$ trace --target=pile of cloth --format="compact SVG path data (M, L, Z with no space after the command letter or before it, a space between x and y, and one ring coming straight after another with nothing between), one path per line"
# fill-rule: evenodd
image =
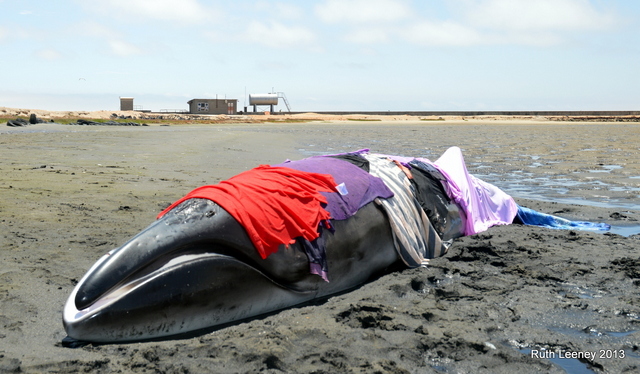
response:
M158 219L186 199L203 198L213 200L233 216L244 227L260 256L264 259L284 245L298 243L305 252L310 262L310 271L328 281L325 240L325 231L333 232L332 220L346 220L356 214L360 208L372 202L381 206L389 220L396 250L404 263L410 267L425 266L428 260L445 254L455 238L485 231L491 226L510 224L514 222L560 228L575 228L608 229L605 224L575 223L518 206L513 198L495 186L479 179L468 173L461 150L457 147L451 147L435 163L425 158L413 158L370 153L368 149L347 153L312 157L296 161L288 161L275 165L261 165L215 185L202 186L192 191L159 214Z

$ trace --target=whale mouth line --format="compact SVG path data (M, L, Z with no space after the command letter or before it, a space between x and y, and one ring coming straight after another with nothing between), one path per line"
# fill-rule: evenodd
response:
M189 254L183 254L172 258L168 261L166 261L160 266L151 271L138 272L117 285L102 295L92 303L83 309L78 309L74 303L68 303L65 309L65 319L71 322L77 321L89 316L93 315L97 312L113 304L130 292L167 272L193 262L200 260L213 259L217 258L239 260L231 256L214 253L193 253ZM74 297L82 283L81 281L72 292L72 296Z
M116 289L121 288L127 285L148 277L158 272L166 271L173 266L178 266L191 260L195 260L207 257L216 257L227 258L242 262L249 266L257 269L256 265L237 255L238 253L233 251L233 248L228 248L226 244L207 241L190 243L177 249L154 258L146 264L142 264L138 269L120 281L109 290L104 293L104 295L111 293Z
M74 302L66 306L65 311L65 316L68 321L77 321L88 315L89 316L113 304L126 295L138 288L171 271L186 266L190 263L205 260L223 259L236 261L250 268L277 286L295 292L288 287L276 281L262 271L250 261L227 254L223 254L209 251L205 252L197 251L193 250L182 254L171 256L170 260L163 260L170 256L163 256L155 260L151 263L133 274L103 294L92 303L84 308L78 309ZM82 282L82 279L73 291L70 300L73 300ZM110 253L104 256L107 258L112 254Z
M94 299L84 304L76 304L78 310L84 310L89 308L95 303L118 290L155 274L162 269L166 270L167 266L171 264L178 264L186 258L196 259L208 255L214 255L235 260L241 262L259 272L264 273L259 265L248 256L244 255L240 250L230 243L213 240L203 240L185 244L173 250L148 259L146 263L142 263L135 267L136 269L116 283L99 294L96 294ZM118 254L118 250L114 249L106 254L98 263L110 261L110 257ZM80 285L84 282L84 278L79 284ZM79 287L77 292L81 292Z

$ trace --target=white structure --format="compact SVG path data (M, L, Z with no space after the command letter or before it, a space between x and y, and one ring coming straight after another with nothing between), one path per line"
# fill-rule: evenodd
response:
M270 93L266 94L250 94L249 97L249 104L254 106L261 105L277 105L278 103L278 95L274 93Z
M289 104L283 92L276 93L256 94L249 94L249 105L253 106L253 112L257 112L257 106L270 106L270 112L274 112L274 106L278 105L279 98L282 98L286 106L288 111L290 112Z

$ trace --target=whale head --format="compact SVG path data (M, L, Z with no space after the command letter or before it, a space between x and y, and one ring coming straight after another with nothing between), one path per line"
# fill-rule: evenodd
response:
M185 200L121 246L108 252L93 265L71 292L63 311L63 324L69 338L74 341L101 343L125 342L195 335L246 319L262 315L354 288L398 265L398 259L388 221L384 213L373 203L368 204L347 220L331 221L335 232L325 231L326 257L329 268L329 283L310 271L309 259L301 244L281 245L278 251L262 259L244 229L235 218L213 201L196 198Z
M282 249L265 260L261 259L242 226L229 214L213 201L202 199L190 199L180 204L123 245L107 253L93 265L72 291L63 311L63 324L69 337L80 341L106 342L142 340L182 334L265 313L314 298L317 281L309 274L306 255L294 246Z

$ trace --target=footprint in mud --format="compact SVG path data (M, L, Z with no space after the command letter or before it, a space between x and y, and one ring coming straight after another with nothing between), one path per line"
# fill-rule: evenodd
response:
M22 364L21 360L20 360L16 358L5 358L4 355L0 355L0 372L9 373L17 373L22 372L21 365Z
M615 220L638 221L637 220L637 219L633 217L630 217L620 212L614 212L609 215L609 217Z
M635 280L634 282L640 282L640 258L636 259L631 258L627 257L622 258L611 261L611 264L618 268L628 277Z
M413 290L418 293L424 294L429 293L429 289L433 287L433 282L427 279L427 280L416 277L412 279L410 285Z
M404 330L407 328L402 325L396 325L393 321L393 311L389 308L385 306L357 305L351 305L347 310L340 313L336 316L336 321L347 325L354 328L361 328L365 329L372 328L376 328L389 331L400 330Z
M486 261L493 257L500 257L500 255L496 252L496 248L488 241L485 243L481 243L478 245L472 245L466 246L462 252L453 256L449 257L449 261L458 261L467 262Z
M427 276L419 276L411 279L411 281L407 284L396 284L389 286L389 290L397 297L405 299L410 299L414 298L419 294L429 294L436 285L437 280L435 276L425 277Z

